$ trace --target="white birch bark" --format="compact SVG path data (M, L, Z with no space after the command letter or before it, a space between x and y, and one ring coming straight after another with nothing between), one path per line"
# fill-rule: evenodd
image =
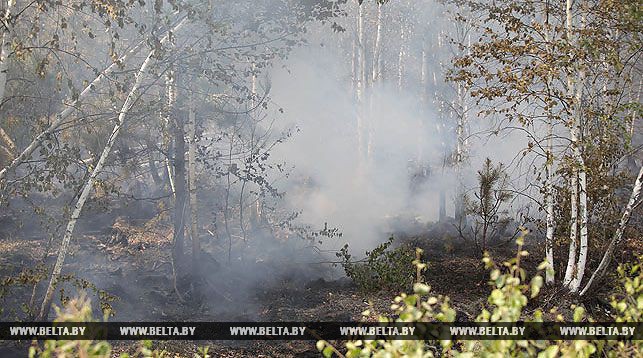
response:
M356 0L358 6L357 23L357 77L356 88L357 110L357 130L359 167L363 167L366 159L366 141L364 137L365 131L364 108L365 77L365 54L364 39L363 8Z
M4 143L4 145L10 153L11 153L15 152L16 148L16 147L15 143L2 127L0 127L0 143Z
M165 158L165 165L171 192L173 198L176 198L176 187L174 177L174 173L172 169L172 164L170 160L170 143L172 142L170 133L172 126L172 122L171 113L175 105L176 97L176 91L175 74L172 66L166 73L165 80L165 94L166 98L165 108L163 112L163 119L166 130L165 139L167 146L168 152Z
M576 88L576 93L574 101L574 110L571 137L573 156L575 160L576 172L578 176L578 209L580 218L579 223L579 247L578 260L576 264L575 271L569 286L571 292L578 292L583 278L584 274L588 251L588 222L587 199L587 178L584 160L581 149L581 137L583 126L582 108L583 92L583 84L585 75L584 64L580 63ZM581 16L581 30L583 29L585 21L584 15ZM577 39L573 39L577 42Z
M350 95L352 96L356 95L357 87L357 31L355 31L352 41L351 52L351 74Z
M11 21L12 12L16 2L15 0L8 0L6 3L6 8L2 18L3 24L0 25L4 27L1 37L0 48L0 103L3 103L6 86L8 71L8 58L11 51L12 29L12 19ZM2 177L1 172L0 174L0 180Z
M102 152L100 157L83 187L81 191L67 226L65 232L52 273L38 316L39 320L44 320L48 314L56 284L60 276L64 262L73 233L76 224L85 203L93 187L95 181L102 169L122 128L126 121L128 113L136 99L143 78L154 56L156 51L152 50L143 62L136 75L135 81L123 104L118 117L118 121L114 127L112 132ZM186 21L183 18L175 28L175 32ZM168 38L167 34L162 40L162 44Z
M593 284L601 279L604 275L609 265L614 252L615 247L621 242L624 231L631 217L632 212L634 209L641 192L643 184L643 166L642 166L635 181L634 186L629 201L625 208L618 227L611 240L608 247L605 252L601 261L585 286L580 293L581 296L586 294Z
M547 153L547 161L545 164L545 173L546 177L545 188L546 225L545 254L548 267L546 274L546 283L553 284L555 279L553 247L555 227L554 210L553 169L552 171L554 157L553 156L553 123L550 116L548 126Z
M421 56L420 76L421 92L422 113L424 113L424 115L418 117L418 128L420 128L420 133L424 133L424 123L425 125L424 116L426 113L426 109L428 105L428 93L427 89L428 85L427 74L427 56L425 47L423 46ZM424 139L422 135L419 134L417 144L417 158L419 163L423 165L424 153L423 142L424 144Z
M554 161L553 146L553 120L550 106L547 109L547 148L545 168L545 198L544 196L546 215L545 258L548 265L545 275L545 282L552 285L555 281L554 258L553 248L555 228L554 207L553 170ZM544 30L547 53L551 54L551 49L549 31L550 31L549 22L549 4L545 4L545 13ZM547 95L550 96L551 76L547 76Z
M404 46L405 40L405 33L404 22L402 22L400 26L400 45L398 55L398 91L402 91L403 87L404 73L404 66L405 50Z
M466 113L467 109L464 97L465 95L465 90L461 84L457 84L457 100L458 100L456 115L456 139L455 166L457 181L455 211L454 216L459 224L464 224L462 221L465 215L464 211L464 190L463 165L466 147L465 139Z
M200 244L198 234L198 208L196 186L196 118L194 96L192 92L189 93L188 116L188 183L190 210L190 216L191 222L190 229L190 233L192 245L193 267L193 271L196 275L198 268L199 257L200 251Z
M578 183L576 171L574 169L570 182L571 189L570 206L571 213L570 220L570 240L567 265L563 282L564 286L569 286L575 274L576 268L577 243L578 237L577 233L578 221L578 206L577 202L578 192Z
M251 207L254 218L254 223L257 227L252 229L256 229L261 222L262 210L262 203L261 194L257 190L256 199ZM251 90L253 94L253 98L251 102L253 108L257 105L255 99L254 99L257 93L257 77L255 73L256 66L254 62L252 65L253 73L251 79ZM243 216L240 214L241 226L244 232L244 240L247 240L245 233L245 229L243 221ZM254 127L251 141L253 153L254 153L255 142L254 141ZM241 195L239 200L243 200L243 196ZM243 207L243 203L240 203L240 206Z
M570 189L571 193L570 204L570 242L567 265L563 283L568 288L576 273L576 261L578 233L578 176L576 163L574 163L570 181L571 185ZM566 33L567 39L571 47L572 37L572 0L566 0ZM573 104L570 108L572 121L570 128L572 151L574 151L574 147L577 143L577 138L575 118L575 107ZM573 101L574 95L574 88L573 75L568 73L567 84L568 97Z
M383 4L378 2L377 7L376 31L373 54L372 79L372 83L374 83L380 78L381 74L381 43L382 21L382 11Z

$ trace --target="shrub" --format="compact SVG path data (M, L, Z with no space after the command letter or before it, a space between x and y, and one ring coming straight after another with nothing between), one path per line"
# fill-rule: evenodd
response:
M40 357L77 357L100 358L106 358L111 356L111 347L107 342L103 341L96 342L89 340L45 340L42 348L34 342L29 350L29 358ZM91 303L83 294L78 298L74 298L67 303L64 309L57 307L55 309L57 315L56 322L93 322Z
M366 258L359 261L353 261L351 256L348 251L348 245L344 246L337 255L341 260L341 264L347 276L352 279L361 290L371 292L382 289L387 290L405 290L410 288L413 282L415 272L412 264L414 257L413 249L407 245L403 245L395 248L391 248L394 240L392 236L389 240L381 244L371 251L366 253Z
M112 347L108 342L104 341L78 340L45 340L41 347L36 340L29 349L29 358L70 357L101 358L107 358L112 357ZM91 302L83 294L80 297L70 300L63 308L55 307L57 317L55 322L91 322L95 321L92 314ZM168 352L164 350L152 349L152 340L141 340L138 344L135 350L132 354L128 353L123 353L118 356L122 358L139 357L152 357L159 358L171 356ZM195 357L209 357L207 347L200 347ZM110 314L105 313L105 319Z
M612 357L631 356L642 356L642 341L631 342L588 340L562 341L502 340L471 340L459 342L448 340L439 341L377 340L359 340L346 342L346 357L432 357L436 355L467 357L503 356L574 357L588 357L592 355ZM488 298L488 309L482 309L476 319L477 322L514 322L520 320L538 322L543 321L543 312L538 310L527 316L524 311L529 299L537 296L543 283L543 277L537 274L527 284L525 271L519 266L521 258L529 254L521 249L524 239L524 234L517 239L519 249L515 258L498 266L487 256L482 260L490 271L490 283L492 290ZM448 297L431 295L430 287L418 280L413 287L413 294L402 294L396 297L391 308L398 317L394 322L453 322L457 313L450 307ZM618 322L635 322L640 320L640 313L643 308L643 270L638 264L619 267L623 291L611 299L616 312L613 319ZM317 348L327 357L344 354L324 340L317 342ZM574 309L573 320L577 322L588 320L582 307L571 307ZM413 262L419 279L426 266L418 259ZM391 322L384 316L379 316L380 322ZM545 262L538 267L541 271L547 267ZM558 313L556 320L563 321L564 317ZM421 250L417 249L419 258Z

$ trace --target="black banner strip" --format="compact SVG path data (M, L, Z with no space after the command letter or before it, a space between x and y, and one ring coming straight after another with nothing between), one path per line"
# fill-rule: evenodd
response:
M499 340L503 339L522 340L639 340L643 339L643 323L562 323L556 322L482 323L466 322L444 323L379 323L339 322L91 322L66 322L62 323L46 322L0 322L0 340L50 339L61 340L139 340L143 339L160 340L320 340L388 339L405 340Z

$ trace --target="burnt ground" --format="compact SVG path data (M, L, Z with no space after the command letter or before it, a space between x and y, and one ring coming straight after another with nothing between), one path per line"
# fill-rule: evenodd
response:
M262 247L262 255L252 255L253 260L240 260L245 255L231 256L229 263L225 261L225 244L205 241L206 254L202 259L202 293L194 294L189 277L180 276L173 280L173 266L170 258L171 230L158 223L147 224L117 220L110 228L100 231L79 230L73 242L63 273L73 273L77 278L82 277L118 299L111 303L115 314L110 321L346 321L363 320L361 313L367 309L379 313L386 313L396 292L365 293L358 290L355 285L326 263L316 264L297 247L278 241L269 249ZM420 233L400 237L401 241L423 247L428 265L426 279L435 294L447 295L458 312L458 320L472 320L484 305L490 289L487 283L488 272L481 263L481 255L474 245L457 236L444 224L431 227ZM4 279L2 320L28 319L20 305L31 298L33 285L25 283L25 268L35 268L42 261L47 245L47 239L30 236L18 240L6 231L0 240L0 273ZM184 342L155 342L155 347L164 349L179 356L193 356L198 346L209 346L211 355L219 357L258 357L319 356L313 342L289 341ZM536 239L527 241L526 248L533 254L523 259L522 264L530 274L534 273L542 255L540 244ZM515 255L516 247L511 241L504 239L492 243L491 256L498 262ZM545 289L540 302L534 303L545 308L565 305L566 299L553 289ZM0 352L1 356L26 355L26 343L3 343ZM113 342L114 354L135 350L136 342ZM36 288L36 297L42 297L44 279ZM68 282L65 287L69 295L76 290ZM56 257L50 253L45 260L51 265ZM22 277L23 281L9 282L7 277ZM590 305L601 305L606 300L590 301ZM93 296L98 318L100 312ZM234 247L241 253L244 248Z

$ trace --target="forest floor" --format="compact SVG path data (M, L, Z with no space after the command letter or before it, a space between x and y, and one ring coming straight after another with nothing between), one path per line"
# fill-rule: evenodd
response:
M111 321L349 321L363 320L361 313L367 308L376 313L387 313L396 292L365 293L360 291L349 279L342 278L336 269L318 266L294 267L294 260L273 262L261 259L244 262L219 263L210 256L204 256L202 270L207 279L200 299L192 299L187 279L173 280L169 233L164 229L117 223L108 230L100 232L81 231L73 242L64 272L77 274L119 299L111 303L115 313ZM486 303L486 298L489 293L488 272L482 264L480 252L460 238L434 238L439 227L421 234L408 236L402 240L423 246L428 264L426 279L435 294L449 296L460 320L472 320ZM199 346L209 345L211 355L219 357L258 357L319 356L314 343L306 341L228 341L207 342L165 341L154 345L178 356L193 356ZM11 235L3 235L0 241L0 275L5 278L20 276L24 269L36 267L45 254L46 240L36 238L13 240ZM5 287L2 320L13 320L20 317L20 304L31 296L32 285ZM515 255L515 245L509 241L490 251L495 261L501 262ZM3 342L0 352L3 356L19 352L29 343ZM539 253L525 257L521 264L532 275L540 261ZM114 354L135 350L136 342L113 342ZM553 306L547 299L556 293L545 290L538 306ZM527 249L540 253L538 242L528 243ZM50 265L56 257L49 253L46 262ZM561 306L560 294L555 304Z

